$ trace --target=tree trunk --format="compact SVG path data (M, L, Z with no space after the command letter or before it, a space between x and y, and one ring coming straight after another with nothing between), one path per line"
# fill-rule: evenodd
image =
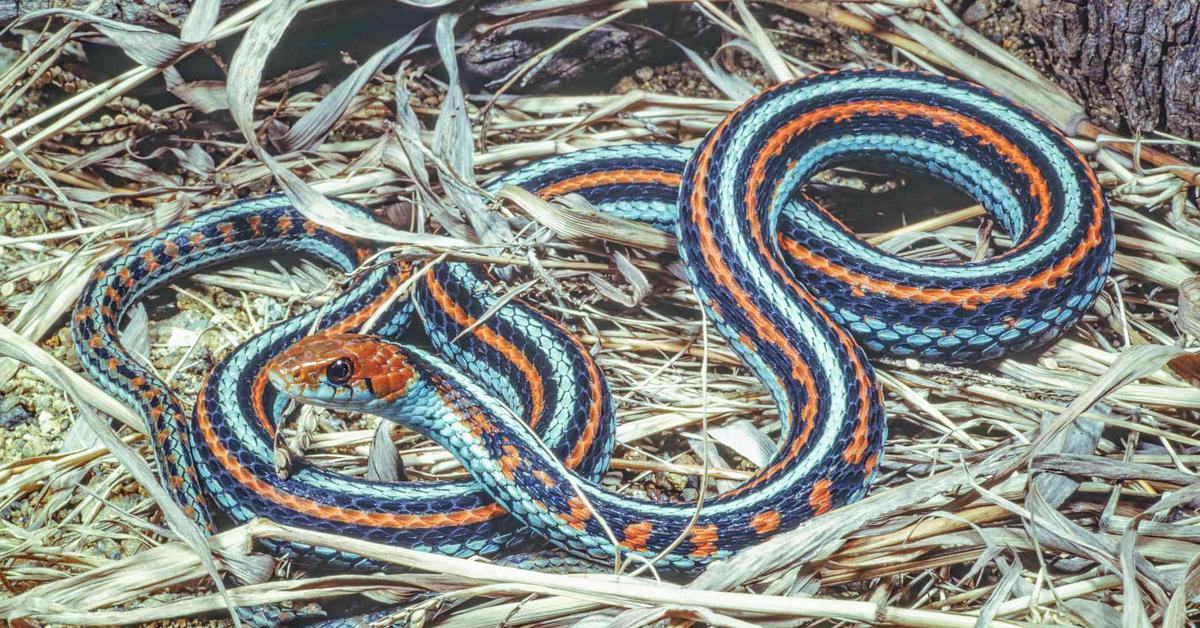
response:
M1060 84L1072 92L1087 108L1092 119L1117 132L1132 133L1160 130L1192 140L1200 140L1200 3L1190 0L1024 0L1022 4L1030 26L1043 40ZM1200 150L1190 150L1192 158L1200 158Z

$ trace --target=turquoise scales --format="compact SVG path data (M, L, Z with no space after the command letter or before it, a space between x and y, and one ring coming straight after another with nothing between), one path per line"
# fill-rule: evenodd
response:
M452 451L493 497L522 522L564 549L605 561L618 553L650 558L684 540L662 558L662 565L690 571L863 495L878 468L885 431L881 401L870 366L851 333L872 351L962 361L991 357L1051 340L1080 317L1098 294L1110 266L1114 245L1112 221L1094 174L1062 137L1030 114L976 86L929 76L888 72L834 73L782 85L752 100L724 120L688 160L678 200L679 249L688 277L715 325L775 397L784 425L778 452L752 480L709 501L695 521L693 505L646 502L614 494L572 474L542 448L525 427L468 376L425 350L370 336L336 335L304 340L276 359L270 368L273 384L303 402L379 414L421 431ZM990 260L958 266L904 260L867 246L797 188L814 173L842 161L863 158L885 160L939 177L974 194L1013 237L1014 248ZM550 160L524 169L530 188L560 192L583 189L603 204L617 198L663 199L654 188L669 169L664 148L616 148ZM642 208L643 218L665 225L661 212Z
M625 146L581 152L531 164L504 179L547 194L578 191L604 211L680 231L681 256L710 318L774 395L787 422L778 455L759 476L733 493L707 502L703 518L666 563L689 570L863 494L878 463L885 430L871 369L840 323L871 351L965 362L1047 342L1076 321L1096 297L1112 260L1112 223L1094 177L1079 155L1041 121L977 86L923 75L863 72L824 75L780 86L744 105L710 135L697 153L662 146ZM489 335L450 342L486 311L484 280L464 265L449 265L419 283L415 301L438 352L446 351L453 365L415 349L398 348L414 371L406 381L422 382L444 402L423 407L418 384L396 404L413 403L433 413L404 419L468 430L446 441L487 490L527 525L573 550L604 559L615 551L569 485L567 472L545 456L499 406L496 394L529 419L530 372L562 382L542 408L584 421L576 401L560 392L591 378L586 353L550 322L551 336L526 343L532 309L485 327ZM453 520L407 499L411 485L386 487L312 470L293 475L282 500L269 499L261 489L275 481L267 444L281 404L261 382L265 361L301 335L307 323L286 323L236 351L209 380L194 434L167 432L158 457L179 462L198 452L203 486L181 468L162 469L181 504L209 492L238 520L254 515L458 554L495 551L511 540L513 530L491 516ZM1018 243L1009 253L981 262L956 266L922 263L887 255L859 241L811 200L792 192L813 173L843 160L881 159L941 178L977 197ZM169 394L125 357L111 332L124 309L147 290L201 265L228 259L236 245L201 247L174 264L162 233L115 262L81 302L75 326L77 344L92 375L121 389ZM680 517L692 507L646 503L607 495L582 482L585 495L612 527L623 550L650 556L684 530ZM278 230L254 233L250 203L274 203L271 225L285 215L298 226L302 219L278 200L242 202L221 210L237 219L221 221L208 215L176 228L176 248L197 232L203 241L245 238L258 250L274 249ZM362 293L339 300L320 314L329 324L373 308L401 272L389 266L366 274L352 289ZM288 244L346 269L354 265L352 249L317 230L292 228ZM159 429L164 413L142 395L124 395ZM576 456L585 477L602 468L606 452ZM476 408L483 441L452 411ZM374 331L391 336L403 325L402 307ZM557 347L581 361L545 359L532 349ZM463 370L479 381L500 383L486 392L461 381ZM315 403L331 403L320 386L299 395ZM574 440L587 429L564 422L561 435ZM611 443L611 426L595 440L599 451ZM690 164L681 195L677 192L684 163ZM357 523L331 520L337 508ZM157 262L137 261L148 250Z

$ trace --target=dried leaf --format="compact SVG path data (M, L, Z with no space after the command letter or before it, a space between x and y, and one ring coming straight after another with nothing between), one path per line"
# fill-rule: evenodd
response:
M1048 443L1043 451L1067 454L1090 454L1095 450L1104 426L1093 420L1078 420ZM1078 487L1079 483L1070 477L1052 474L1041 474L1032 480L1039 492L1053 507L1058 508L1068 500ZM1043 420L1048 428L1052 419L1050 415L1044 415Z
M1137 524L1135 520L1122 534L1119 549L1119 555L1124 588L1122 604L1122 625L1132 628L1151 628L1152 624L1146 610L1137 576L1136 562L1139 557L1136 553Z
M267 152L258 139L253 119L254 104L263 68L270 52L277 44L290 21L304 4L303 0L283 0L270 4L249 27L231 61L227 86L231 116L246 138L247 144L274 176L297 209L316 223L352 237L363 239L419 246L455 248L469 247L470 243L442 236L404 232L340 210L331 200L322 195L281 164Z
M221 3L220 0L195 0L181 29L180 36L182 41L190 43L200 42L207 38L218 20Z
M1193 474L1166 468L1157 465L1145 464L1092 455L1064 453L1038 455L1033 461L1032 469L1036 471L1045 471L1078 477L1094 477L1117 482L1124 482L1134 480L1144 480L1174 484L1181 486L1189 485L1197 480L1197 476Z
M506 186L497 193L500 198L512 201L531 217L552 230L560 237L568 241L575 240L602 239L613 242L662 251L675 251L675 244L672 236L641 223L615 218L598 212L578 199L566 198L548 202L525 190L514 186Z
M759 468L764 467L774 453L776 447L772 439L750 421L743 419L739 419L724 425L710 427L708 431L710 438L733 450Z
M707 467L729 468L729 464L720 453L713 441L700 438L693 438L689 437L686 442L699 460L706 461ZM725 479L719 479L714 482L719 493L723 493L737 487L741 482Z
M129 312L125 318L124 326L120 333L121 344L132 354L146 365L150 366L150 342L148 324L148 313L143 303L137 303Z
M1122 573L1122 563L1119 556L1120 548L1109 538L1089 531L1059 512L1043 498L1035 485L1031 485L1026 500L1030 516L1030 529L1040 542L1046 546L1094 561L1114 573ZM1128 564L1133 564L1148 586L1155 586L1161 591L1169 587L1160 571L1139 554L1133 553Z
M101 418L92 408L103 408L110 399L105 393L95 394L90 384L79 388L80 378L43 350L22 338L6 326L0 324L0 354L37 368L72 399L79 411L79 417L86 422L106 448L154 500L164 514L170 526L199 557L220 591L224 594L225 589L204 532L183 511L157 479L146 461L114 432L108 421ZM86 398L93 403L83 403Z
M374 481L396 482L404 479L405 474L403 462L391 437L393 423L381 420L375 428L369 455L367 459L366 479Z
M645 274L636 266L632 263L626 255L619 251L615 251L612 255L616 268L629 283L633 291L633 297L634 305L640 304L643 300L651 291L650 283Z
M1048 428L1044 430L1030 446L1028 452L1007 469L988 480L986 485L990 486L1025 467L1031 458L1040 452L1060 432L1068 427L1093 405L1106 396L1123 387L1162 368L1169 360L1186 352L1181 348L1163 345L1141 345L1131 347L1122 352L1103 375L1099 377L1063 411Z
M439 56L447 72L447 91L434 130L432 151L439 159L437 165L440 182L481 242L489 244L506 244L512 242L513 236L506 222L499 216L487 211L488 201L475 185L474 162L474 135L459 77L458 66L454 51L454 27L459 17L458 13L443 13L437 20L436 39Z
M763 543L746 549L734 556L712 566L688 585L689 589L708 591L725 591L786 565L808 563L827 557L842 545L849 534L862 528L865 523L885 516L928 504L932 498L949 491L957 490L973 477L984 477L1002 468L1016 457L1015 451L998 451L986 460L967 468L956 468L900 486L877 492L860 501L841 508L829 514L816 517L792 531L780 534Z
M202 113L210 113L229 109L226 81L204 80L187 82L173 66L162 70L167 90ZM313 80L320 74L325 64L318 62L301 68L293 69L261 85L258 90L259 98L284 92L296 86Z
M1188 604L1200 594L1200 552L1187 564L1182 584L1174 591L1163 615L1162 620L1162 628L1183 628L1187 623Z
M599 275L589 272L588 279L601 295L610 300L620 304L625 307L632 307L636 304L635 300L611 283Z
M795 74L776 48L765 31L750 11L744 0L734 0L734 4L752 42L758 50L765 65L775 82L784 82L795 78Z
M748 99L756 94L758 90L745 79L734 74L729 73L713 64L688 47L672 39L671 42L677 46L685 55L715 87L732 100L743 101Z
M999 610L1000 605L1009 598L1011 592L1022 576L1023 568L1020 562L1009 564L1005 561L1005 566L1002 570L1003 575L999 583L998 582L979 611L975 624L975 628L986 628L991 625Z
M1200 503L1200 482L1194 482L1181 489L1164 494L1157 502L1144 511L1147 516L1166 511L1185 505L1191 505Z
M958 48L930 29L905 19L896 14L887 19L893 27L932 51L957 72L998 92L1002 95L1039 113L1068 135L1074 134L1081 122L1087 119L1082 106L1060 92L1039 89L1035 83L998 67L976 56Z
M192 143L185 149L168 146L161 147L144 156L147 159L154 159L166 154L170 154L175 157L181 167L201 176L208 176L212 174L215 168L215 162L199 143Z
M305 150L314 147L328 132L341 117L369 79L381 69L393 63L409 50L428 24L422 24L388 46L378 51L346 78L333 90L294 124L286 133L274 142L282 151Z
M447 205L432 187L426 165L426 147L420 142L424 132L410 102L410 96L402 72L396 76L397 128L384 148L383 162L404 174L413 182L422 207L430 213L442 228L455 237L466 238L470 235L464 225L460 211Z
M1200 276L1191 276L1179 285L1178 309L1176 320L1178 326L1185 332L1196 338L1200 338Z
M16 315L8 321L9 328L24 338L40 338L50 330L74 305L90 278L90 272L83 270L92 264L81 256L73 256L57 269L53 279L37 286L27 302ZM7 383L16 371L17 363L7 359L0 359L0 384ZM107 413L113 415L110 408L101 408ZM140 425L140 419L133 422Z
M100 437L90 427L86 421L73 421L62 438L62 444L57 450L61 453L84 450L101 445ZM76 480L82 478L82 473L76 472L72 474Z
M71 9L47 9L26 14L15 23L20 24L50 16L66 17L92 25L110 39L132 59L142 65L154 68L161 68L171 65L191 45L177 37L142 26L126 23Z
M1064 601L1064 606L1084 620L1084 625L1090 628L1121 628L1122 622L1120 614L1110 606L1101 602L1087 599L1072 599Z
M167 91L194 108L198 111L206 114L228 109L229 105L226 82L211 80L186 82L175 67L167 67L163 73Z

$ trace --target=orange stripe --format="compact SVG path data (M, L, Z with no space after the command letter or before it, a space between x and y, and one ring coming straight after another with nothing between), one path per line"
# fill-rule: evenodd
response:
M832 507L832 497L829 491L831 484L830 479L821 479L816 482L811 491L809 499L809 503L815 514L819 515L829 511Z
M588 419L583 431L571 452L563 462L569 468L574 469L579 465L593 443L600 428L601 420L606 401L599 369L593 358L576 336L568 330L559 322L545 317L535 310L529 310L532 314L537 316L544 323L555 328L574 345L578 352L581 360L585 361L587 368L589 388L591 397L588 412Z
M1049 187L1041 172L1026 155L1006 138L984 124L956 112L927 105L897 101L873 101L834 105L797 118L777 131L758 155L750 175L748 196L753 196L765 177L765 165L768 160L778 156L791 138L830 118L843 119L857 113L903 117L911 115L927 118L935 125L950 124L967 136L978 137L998 151L1030 180L1030 194L1038 201L1038 212L1031 232L1017 247L1004 255L1009 255L1031 242L1046 229L1052 208ZM783 249L802 263L853 287L857 296L866 290L920 303L951 303L970 308L997 298L1022 298L1032 290L1052 288L1058 280L1068 275L1092 248L1100 244L1103 225L1103 201L1094 179L1089 173L1089 180L1093 182L1093 216L1087 235L1072 253L1051 267L1035 275L1010 284L1004 284L982 288L940 289L909 285L877 279L834 264L790 239L781 237Z
M546 488L550 488L554 487L556 483L554 479L544 471L539 469L532 472L532 473Z
M824 120L846 118L859 113L904 117L914 115L928 118L935 124L952 124L963 134L983 139L1024 172L1031 182L1030 192L1040 203L1033 229L1024 242L1032 242L1045 228L1052 210L1048 185L1041 173L1026 155L996 131L979 122L955 112L926 105L893 101L847 103L824 108L797 118L774 133L757 156L748 178L746 203L747 219L752 226L751 234L757 246L774 271L800 294L835 331L851 356L857 355L845 332L828 318L823 309L816 305L809 294L794 282L789 274L782 269L766 244L758 227L757 195L766 178L766 162L780 154L790 139ZM1088 234L1072 253L1049 269L1017 283L983 290L965 289L951 297L971 305L989 300L987 290L995 290L995 296L1022 296L1033 288L1051 288L1059 278L1068 274L1090 250L1101 243L1103 223L1103 199L1093 174L1089 173L1093 194L1093 215ZM784 250L824 272L841 279L850 285L863 286L887 293L889 286L899 298L919 297L927 291L918 287L900 287L837 267L827 262L824 267L819 265L815 255L803 250L796 242L783 239ZM866 394L870 388L865 369L860 360L852 359L860 389L860 412L852 441L843 452L843 457L852 464L862 464L868 445L870 404ZM771 468L766 475L773 473L793 456L789 455ZM750 485L761 482L757 478Z
M503 475L510 481L515 481L515 474L521 463L521 459L518 449L512 445L503 445L502 449L505 453L499 458L498 462Z
M779 471L802 447L807 440L815 417L817 392L815 383L807 364L788 340L768 317L764 315L734 277L721 252L715 245L711 224L708 219L708 209L703 185L693 185L690 200L694 220L700 232L699 242L702 255L715 280L730 293L759 333L758 339L776 346L788 359L791 364L791 377L805 388L806 394L805 404L801 412L804 423L803 431L794 437L790 454L748 482L723 494L723 497L736 495L760 484ZM715 146L734 114L730 114L714 131L699 156L693 181L701 182L706 180ZM796 426L795 417L789 417L791 424Z
M321 333L356 333L356 328L360 326L374 314L376 310L384 305L400 288L411 273L411 265L403 263L400 272L387 278L388 288L375 297L371 303L342 320L321 331Z
M591 400L588 412L588 419L584 429L568 457L564 460L564 464L571 469L578 467L590 448L600 427L602 413L604 406L604 394L597 365L574 335L566 334L579 351L580 359L586 363Z
M473 327L472 334L502 354L518 368L529 383L530 391L529 426L534 427L540 422L544 408L544 385L541 375L525 355L513 344L486 325L475 325L476 319L468 314L456 303L452 300L435 278L435 272L428 272L425 278L431 295L441 308L464 329Z
M257 374L252 389L251 398L252 406L260 425L273 441L275 437L275 431L264 405L264 397L266 385L269 382L267 369L263 368ZM207 387L207 381L204 386Z
M784 269L763 236L758 210L758 192L765 186L767 161L780 155L790 140L821 122L829 119L840 120L861 113L872 115L925 115L933 119L935 124L946 123L955 124L965 133L978 135L996 144L1001 153L1024 169L1034 184L1030 192L1041 199L1040 221L1048 220L1050 209L1048 188L1039 171L1026 156L991 129L959 114L930 106L888 101L884 102L855 102L826 107L796 118L772 134L758 154L748 176L745 204L751 237L772 271L792 289L836 335L852 363L859 392L859 412L851 442L843 452L844 459L852 464L861 464L869 443L871 382L856 346L845 331L833 321L805 289L795 282L791 274ZM788 456L767 471L773 474L798 453L802 445L793 444Z
M777 530L780 524L780 513L775 510L769 510L757 514L752 517L749 522L752 529L757 533L761 535L768 534Z
M577 496L573 496L568 501L568 505L570 509L569 513L560 514L559 518L570 526L578 530L582 531L586 530L586 523L592 516L591 511L581 497Z
M205 389L202 388L196 403L196 416L203 436L214 457L235 480L265 500L304 514L337 522L372 527L425 529L484 522L503 515L505 509L494 503L474 509L422 515L368 512L324 504L282 491L263 481L248 470L224 447L212 428L205 406Z
M624 539L619 545L633 551L646 551L649 537L653 529L652 523L648 521L642 521L629 524L624 528Z
M251 229L253 235L260 238L263 234L261 227L262 219L258 214L247 216L247 222Z
M660 184L666 186L679 187L682 181L681 174L643 169L630 169L626 170L609 170L581 175L556 182L537 191L538 197L549 198L604 185L635 184Z
M690 540L695 549L688 555L694 558L702 558L710 556L717 551L718 533L718 529L716 524L709 524L705 525L697 525L693 527L690 533Z
M1042 233L1048 224L1052 206L1048 185L1040 170L1028 157L1005 137L987 125L955 111L930 105L894 100L858 101L827 106L793 119L774 133L758 156L748 185L753 188L761 184L761 168L768 160L777 157L790 139L820 123L829 120L842 121L856 115L880 116L901 119L911 116L924 117L935 125L949 124L965 136L978 138L997 150L1007 160L1025 174L1030 182L1030 193L1038 202L1039 207L1029 239L1033 239Z
M869 476L873 472L875 467L878 462L878 454L876 453L869 457L865 462L863 466L863 471L865 476Z

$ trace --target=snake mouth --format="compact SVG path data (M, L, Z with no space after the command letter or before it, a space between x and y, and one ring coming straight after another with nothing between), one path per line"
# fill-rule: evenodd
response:
M280 392L286 394L290 397L295 397L298 391L294 385L293 380L280 371L272 367L267 373L268 381Z

